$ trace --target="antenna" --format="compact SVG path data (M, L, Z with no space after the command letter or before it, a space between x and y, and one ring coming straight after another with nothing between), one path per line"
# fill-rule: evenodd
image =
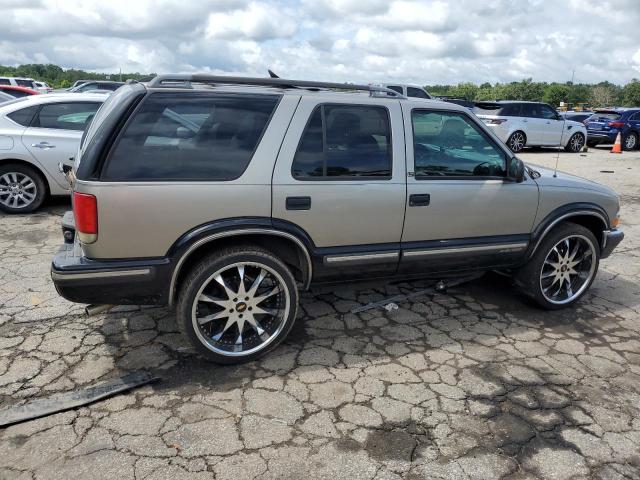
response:
M556 162L553 177L557 179L557 173L559 158L560 153L560 149L562 149L562 142L566 124L566 111L563 117L563 122L560 140L558 152L557 150Z

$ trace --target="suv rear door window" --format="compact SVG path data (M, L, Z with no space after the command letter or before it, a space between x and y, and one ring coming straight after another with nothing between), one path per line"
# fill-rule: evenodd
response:
M388 110L384 107L372 106L337 105L320 105L315 109L303 134L292 165L292 174L294 178L301 180L332 179L347 179L369 177L384 179L391 177L391 134Z
M403 94L403 90L401 86L389 85L386 87L400 94Z
M516 117L521 116L521 104L519 103L511 103L509 104L505 104L502 108L499 114L499 115L503 116L507 116Z
M139 108L118 140L108 159L102 178L112 180L232 180L240 177L247 167L280 97L280 95L195 94L172 94L156 93L149 96Z
M464 115L457 112L442 112L422 110L414 110L412 114L415 175L417 179L452 177L506 177L506 157L503 151L494 144L480 128Z
M76 102L72 103L52 103L43 105L40 110L36 115L31 124L32 127L83 131L88 119L93 116L100 106L100 102Z

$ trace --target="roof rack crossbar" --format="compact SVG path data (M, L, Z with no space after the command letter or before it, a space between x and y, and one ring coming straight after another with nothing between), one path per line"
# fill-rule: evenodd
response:
M152 88L176 85L166 85L169 83L187 83L224 84L228 85L232 84L243 85L289 88L324 89L335 89L339 90L379 92L398 98L404 98L403 95L391 89L385 87L374 85L363 85L344 83L338 83L298 80L294 80L279 78L264 78L210 75L206 74L163 74L155 77L147 85Z

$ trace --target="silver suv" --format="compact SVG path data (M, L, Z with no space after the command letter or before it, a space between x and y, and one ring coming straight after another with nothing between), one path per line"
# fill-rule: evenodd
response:
M101 107L85 135L71 178L75 219L64 219L66 243L53 260L52 276L59 294L74 302L105 304L157 304L174 306L179 327L200 351L222 364L254 359L275 347L289 333L296 316L299 291L313 284L382 277L445 277L469 271L496 269L511 272L523 291L544 308L555 309L574 304L592 284L600 259L607 257L624 236L617 228L619 201L613 190L589 181L525 165L469 110L450 103L409 99L382 87L272 79L218 77L206 75L159 76L147 84L131 83L117 90Z

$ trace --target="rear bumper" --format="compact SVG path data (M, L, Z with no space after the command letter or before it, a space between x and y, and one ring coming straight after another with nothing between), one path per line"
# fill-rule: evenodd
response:
M603 259L608 257L617 246L624 238L624 234L621 230L613 229L615 230L604 231L604 238L603 247L601 253L601 258Z
M162 305L167 303L170 265L169 259L132 260L122 261L102 261L90 260L83 256L80 246L77 242L73 244L65 243L53 259L51 269L51 276L56 289L61 296L70 301L80 303L114 304L125 305Z
M609 132L593 131L587 130L587 140L591 142L595 141L603 143L611 143L615 142L618 132Z

